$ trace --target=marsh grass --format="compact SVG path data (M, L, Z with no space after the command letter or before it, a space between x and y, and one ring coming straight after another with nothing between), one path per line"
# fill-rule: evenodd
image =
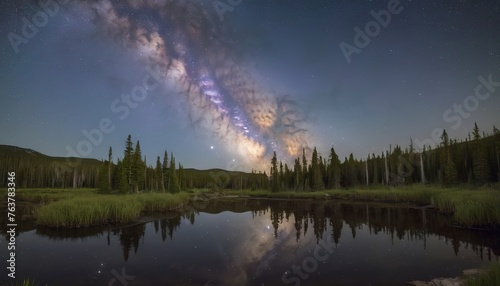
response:
M97 189L84 188L76 189L59 189L44 188L40 189L16 189L16 197L17 201L21 201L35 203L48 203L52 202L71 198L76 197L89 196L97 194Z
M176 209L182 206L190 200L191 196L189 193L183 192L175 194L165 193L152 193L135 195L131 195L131 197L134 197L141 202L142 206L142 210L147 211L159 212L164 211L168 211Z
M500 190L495 190L480 189L476 190L453 190L440 192L434 196L434 205L441 211L452 214L458 224L466 226L491 225L500 224Z
M395 189L354 189L330 190L307 192L295 192L291 191L285 192L275 192L275 193L264 190L255 190L229 191L226 193L254 197L276 198L291 199L332 199L355 200L380 201L393 202L406 202L424 205L431 203L432 194L432 190L428 188L417 186Z
M95 226L110 223L127 223L141 216L141 211L167 211L178 207L189 201L190 195L186 193L171 194L163 193L144 193L142 194L118 195L98 195L78 197L71 198L54 202L40 207L36 214L38 224L52 227L73 228Z
M227 194L236 194L244 196L270 198L293 199L331 199L365 201L377 201L393 203L408 203L423 206L432 206L436 208L441 212L453 215L456 224L467 227L480 226L489 226L494 228L500 224L500 190L496 187L488 187L472 189L466 189L457 187L453 188L443 188L439 186L415 185L396 188L377 188L355 189L331 190L308 192L278 192L274 193L263 190L253 191L249 190L235 191L228 191Z
M26 278L25 280L19 281L14 284L2 284L0 285L5 285L22 286L33 286L38 285L35 282L35 280L30 278Z
M500 263L496 263L492 264L489 269L488 269L477 277L471 277L467 278L466 283L467 286L487 286L500 285Z
M16 200L43 204L37 212L38 224L60 227L81 227L111 223L126 223L140 216L141 212L159 212L173 210L189 202L192 197L204 197L215 192L208 189L195 189L175 194L146 192L141 194L113 195L99 194L96 189L20 189L16 191ZM246 196L260 198L299 199L375 201L394 203L408 203L418 205L430 205L442 212L452 215L456 224L467 227L478 226L486 226L496 228L500 223L500 188L496 186L486 188L467 189L463 187L445 188L439 186L425 185L414 185L395 188L378 187L355 189L328 190L309 192L278 192L274 193L267 190L245 190L217 192L218 195L227 195Z

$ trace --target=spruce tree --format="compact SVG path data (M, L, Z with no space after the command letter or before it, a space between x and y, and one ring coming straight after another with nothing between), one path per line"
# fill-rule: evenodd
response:
M157 156L155 171L155 187L156 191L160 191L164 192L163 182L163 178L162 165L160 160L160 156Z
M308 189L309 180L308 179L309 173L307 161L305 153L305 149L303 147L302 164L302 181L303 185L302 187L304 191Z
M100 165L98 179L98 183L99 191L103 193L109 193L111 189L110 187L108 169L109 171L108 165L109 165L107 161L105 161Z
M294 180L294 189L297 190L299 189L302 184L301 185L302 176L300 160L299 158L296 158L294 162L294 168L293 172Z
M131 139L131 135L128 135L124 152L124 156L122 164L123 164L123 168L127 179L127 183L129 186L130 189L133 183L132 180L133 180L132 175L133 156L134 152L133 144Z
M271 191L273 192L277 192L279 191L278 172L278 165L277 160L276 153L274 150L273 155L271 162L271 168L270 172L271 178Z
M480 136L479 129L476 122L473 129L474 146L473 159L473 170L474 178L476 183L481 185L487 183L489 180L489 175L488 160L485 146L484 145L484 140L480 140Z
M112 168L113 164L112 159L112 148L110 145L108 153L108 184L110 188L111 190L112 188Z
M173 156L173 154L171 154L170 158L169 177L169 186L168 191L171 193L177 193L181 190L177 175L175 163L175 159Z
M126 172L123 166L123 165L122 161L118 160L114 173L113 180L115 185L118 192L123 194L129 192L129 185L127 181Z
M316 147L313 150L311 162L311 169L312 185L312 189L315 191L324 189L324 187L320 170L318 154Z
M132 184L135 191L136 192L137 192L144 189L145 177L145 165L142 159L141 149L139 140L137 141L135 149L133 154L132 161Z
M162 168L163 182L164 190L168 190L169 188L169 170L168 155L167 151L164 151L164 155L163 159Z

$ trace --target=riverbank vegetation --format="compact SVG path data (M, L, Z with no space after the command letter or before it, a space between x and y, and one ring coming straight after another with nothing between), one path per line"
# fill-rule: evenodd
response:
M142 155L140 141L133 143L130 135L126 140L122 155L114 159L111 146L106 160L49 157L32 150L11 146L0 145L0 176L0 181L6 186L8 171L16 171L16 186L24 188L100 188L103 193L121 192L126 193L143 191L176 192L181 190L206 188L219 190L268 189L277 192L298 191L302 192L330 189L344 189L375 186L407 186L415 184L428 184L448 187L463 186L481 186L500 182L500 132L494 125L491 133L480 130L476 124L469 136L463 140L449 138L445 130L436 138L423 141L410 139L408 147L389 145L386 151L362 156L350 154L342 160L333 148L324 156L314 148L306 148L292 151L297 158L269 158L270 168L249 173L239 171L241 166L233 163L228 170L214 169L206 170L186 169L177 161L173 153L164 152L163 157L148 161Z
M491 265L486 271L482 273L477 277L471 277L467 278L466 285L469 286L479 286L496 285L500 285L500 263L496 262Z
M228 191L227 194L243 196L282 199L317 199L365 201L376 201L392 203L406 203L418 206L425 206L436 209L438 211L452 215L457 225L466 227L485 226L497 229L500 225L500 185L494 185L487 187L465 189L460 187L450 188L444 188L440 186L418 185L395 188L374 188L339 190L327 190L312 192L278 192L245 190L241 191Z
M452 216L455 224L464 227L476 227L496 229L500 226L500 189L498 185L486 187L464 189L460 187L450 188L444 188L440 186L418 185L396 188L370 188L327 190L308 192L273 192L269 190L229 190L195 189L175 193L149 192L125 194L103 194L97 189L21 189L17 191L17 200L41 205L34 215L39 224L54 227L85 227L95 225L127 223L148 213L170 211L178 209L189 204L193 199L197 200L216 199L220 197L245 197L275 199L303 199L369 201L392 203L404 203L416 206L424 206Z
M302 149L301 156L295 159L292 168L285 162L279 161L275 152L270 161L270 173L253 171L249 173L216 169L206 170L184 169L171 153L164 152L163 161L158 155L154 165L148 165L142 155L140 142L133 143L130 134L126 140L123 156L114 163L112 148L109 148L108 158L95 166L95 161L54 158L29 150L11 146L0 146L0 158L7 163L0 166L16 171L17 199L42 205L35 214L39 224L57 227L82 227L107 223L122 223L131 221L145 212L171 210L184 205L201 190L211 193L226 193L238 196L291 199L297 198L341 200L400 202L432 207L442 212L452 215L457 225L468 227L485 226L496 228L500 223L500 198L499 194L500 164L499 158L500 132L494 126L492 134L481 133L476 124L473 133L467 138L459 142L449 138L444 130L441 136L441 143L433 150L428 145L417 151L412 141L407 149L396 146L379 155L371 154L365 159L355 159L352 153L341 162L332 146L328 159L322 157L316 149L310 150ZM35 190L25 189L31 185L47 187ZM62 186L85 187L90 188L57 189ZM6 172L0 173L0 179L4 181Z
M62 200L41 206L37 212L36 217L39 224L51 227L62 227L66 228L79 227L84 227L107 224L120 224L127 223L139 217L146 212L162 212L176 210L189 202L190 196L188 193L171 194L167 193L145 193L141 194L119 195L100 195L77 197Z

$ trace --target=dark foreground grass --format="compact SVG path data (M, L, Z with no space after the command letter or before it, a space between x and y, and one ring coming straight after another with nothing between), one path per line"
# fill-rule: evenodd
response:
M36 215L38 224L53 227L74 228L101 225L111 223L115 224L122 223L127 223L141 216L141 212L162 211L167 211L175 209L190 201L190 195L182 192L177 194L161 193L148 193L124 195L103 195L95 194L91 196L74 197L62 200L41 206L38 210Z
M15 283L5 284L0 284L3 286L33 286L37 285L34 279L33 279L28 278L21 281L19 281Z
M467 278L466 283L467 286L493 286L500 285L500 263L496 263L492 264L488 270L481 274L477 277L473 277Z

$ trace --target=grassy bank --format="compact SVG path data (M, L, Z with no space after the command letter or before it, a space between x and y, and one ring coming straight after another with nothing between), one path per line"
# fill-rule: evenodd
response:
M142 212L156 212L174 210L189 202L191 196L186 193L171 194L165 193L143 193L141 194L119 195L102 195L96 194L89 196L74 197L57 201L41 206L38 210L36 216L39 224L51 227L63 227L67 228L95 226L110 223L116 224L129 222L140 217Z
M477 286L496 285L500 285L500 263L496 263L492 264L489 269L488 269L477 277L472 277L467 279L466 284L468 286Z
M418 205L430 205L442 212L447 213L452 215L457 224L467 227L478 226L491 226L500 225L500 190L497 186L492 188L465 189L461 188L444 188L436 186L415 185L398 188L360 189L334 190L330 190L310 192L278 192L274 193L260 190L256 191L246 190L231 192L226 193L254 197L290 199L332 199L366 201L378 201L398 203L408 203Z
M137 218L145 212L156 212L175 209L187 203L194 197L206 198L213 196L214 192L207 189L192 190L176 194L158 193L147 193L123 195L106 195L98 193L96 189L21 189L16 192L16 200L43 204L36 213L39 224L55 227L83 227L111 223L126 223ZM281 192L273 193L267 190L250 190L217 192L216 198L221 195L246 196L260 198L295 199L345 200L366 201L377 201L393 203L408 203L418 205L430 205L442 212L452 215L457 225L468 227L479 226L500 227L500 190L498 185L490 188L467 189L461 188L444 188L437 186L417 185L398 188L375 188L330 190L310 192Z

